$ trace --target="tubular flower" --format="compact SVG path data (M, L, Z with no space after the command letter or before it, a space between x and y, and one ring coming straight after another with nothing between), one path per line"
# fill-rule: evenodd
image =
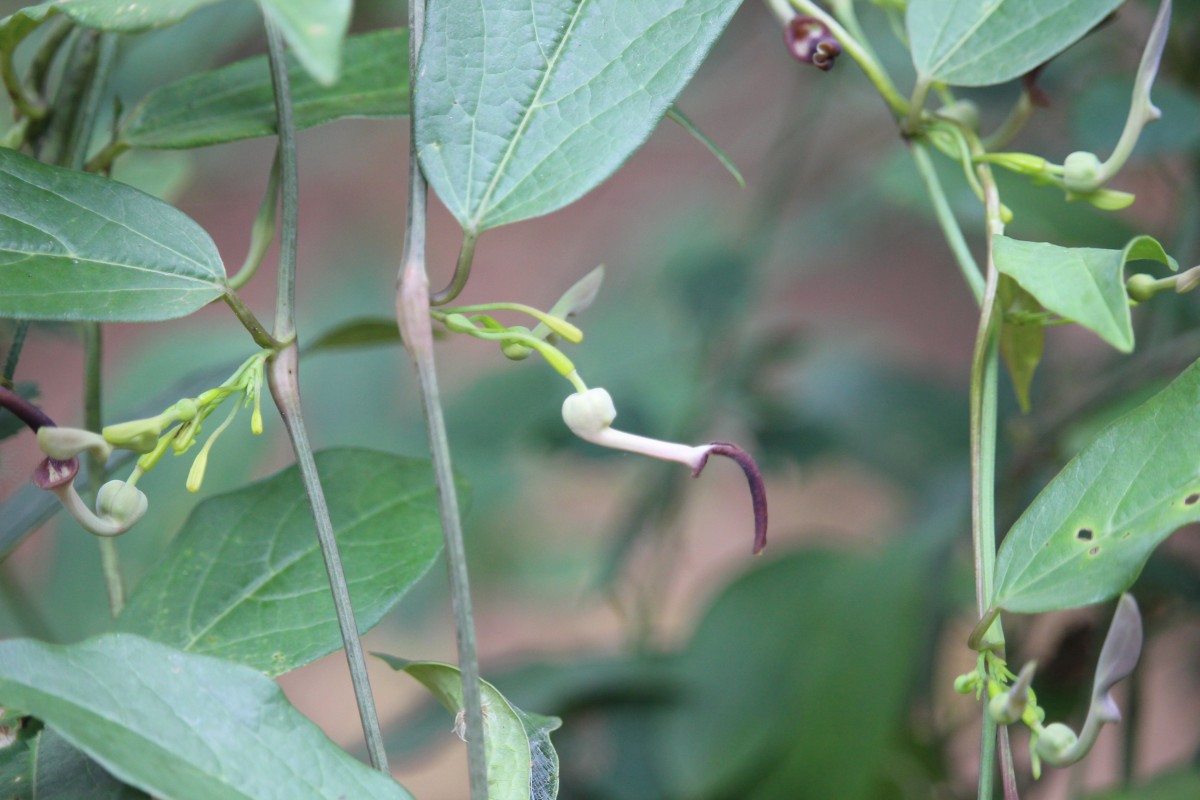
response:
M765 488L761 473L752 458L742 449L732 443L716 442L694 446L663 441L614 429L612 423L616 416L616 410L610 394L602 388L593 388L572 394L564 401L562 412L564 422L580 438L598 445L685 464L691 468L693 477L698 477L713 454L731 458L741 467L747 479L752 499L755 523L753 553L758 554L765 547L767 531L767 506Z

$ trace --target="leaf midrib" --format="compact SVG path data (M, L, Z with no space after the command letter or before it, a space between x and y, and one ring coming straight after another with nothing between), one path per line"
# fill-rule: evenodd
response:
M487 214L489 200L503 177L508 164L512 158L516 148L535 111L540 108L538 102L545 91L556 68L563 52L584 9L590 0L579 0L579 4L565 29L551 58L547 63L543 76L524 112L515 132L510 139L505 151L480 199L475 216L470 220L470 226L473 232L478 232L481 223ZM472 144L471 165L475 162L474 144Z

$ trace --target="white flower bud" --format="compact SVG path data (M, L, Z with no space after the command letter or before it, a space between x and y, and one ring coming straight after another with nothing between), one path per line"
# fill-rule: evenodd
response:
M594 388L582 393L574 393L568 396L563 404L562 413L564 421L575 434L585 439L593 439L612 425L617 413L611 396L604 388Z

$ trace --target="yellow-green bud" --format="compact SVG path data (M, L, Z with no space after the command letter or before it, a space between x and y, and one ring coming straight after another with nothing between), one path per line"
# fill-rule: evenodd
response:
M1125 284L1130 298L1140 303L1150 300L1156 293L1156 279L1152 276L1141 272L1130 277Z
M516 339L506 339L501 341L501 349L504 356L511 360L518 361L526 359L534 350L530 345ZM527 334L531 334L530 328L522 326L512 326L509 330L515 332Z

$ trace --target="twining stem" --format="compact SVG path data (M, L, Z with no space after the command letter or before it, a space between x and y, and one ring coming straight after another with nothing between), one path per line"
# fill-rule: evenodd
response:
M977 302L982 303L984 289L984 280L977 263L970 251L962 231L948 202L933 164L929 156L928 149L923 141L914 139L909 142L914 161L923 179L934 209L935 215L962 274Z
M84 425L87 430L98 431L103 427L102 412L102 335L99 323L83 322L85 367L84 392ZM111 615L116 618L124 607L125 595L116 538L107 536L97 537L101 561ZM84 495L89 505L93 503L100 488L104 483L106 478L106 464L89 451L87 457L87 483Z
M989 609L992 594L996 544L995 537L995 479L997 388L999 351L995 312L999 275L994 259L994 241L1003 231L999 193L989 166L983 162L976 167L983 191L987 224L987 257L986 278L979 323L971 367L970 396L970 440L972 487L972 533L978 614L982 617ZM978 796L980 800L991 800L995 779L997 735L997 724L986 712L982 717ZM988 645L1000 647L1004 636L997 621L984 638ZM1008 742L1006 737L1003 743L1006 750Z
M294 314L298 200L295 132L282 33L269 16L265 16L269 59L275 98L282 195L282 229L277 291L277 310L272 341L288 343L269 362L268 377L271 393L289 436L314 519L318 539L325 565L371 764L385 774L389 773L384 742L346 579L328 508L303 419L298 376L298 351L295 341ZM236 312L235 295L231 291L226 297Z
M477 651L463 536L449 447L438 389L429 303L428 279L425 264L426 218L426 186L416 152L415 118L410 118L409 181L409 201L404 250L398 281L396 301L398 322L402 339L413 361L419 381L436 480L455 624L467 734L468 766L471 800L488 800L487 771ZM425 22L425 0L409 0L410 74L416 75Z
M277 351L283 348L285 343L281 342L269 333L237 293L231 288L222 294L222 298L242 323L257 344L266 349Z

